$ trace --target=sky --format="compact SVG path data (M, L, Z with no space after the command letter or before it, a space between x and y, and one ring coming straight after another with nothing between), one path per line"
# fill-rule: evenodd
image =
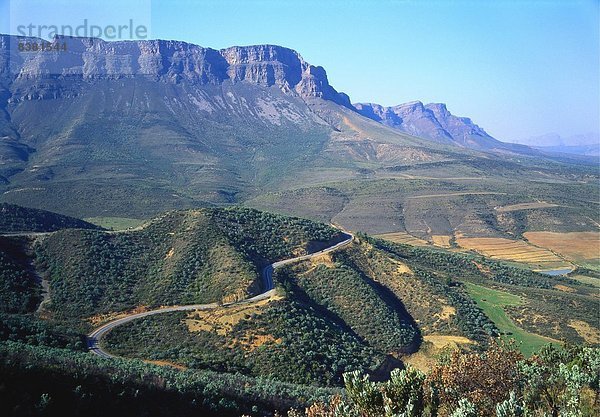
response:
M552 132L563 136L600 131L600 0L485 1L343 0L324 1L246 0L193 1L189 0L106 0L101 2L21 0L0 0L1 31L14 33L16 24L28 21L79 21L85 18L102 22L120 22L131 18L148 26L150 38L182 40L217 49L235 45L276 44L296 49L307 62L325 67L330 83L338 90L349 94L353 102L373 102L385 105L394 105L409 101L444 102L453 114L467 116L500 140L511 141Z

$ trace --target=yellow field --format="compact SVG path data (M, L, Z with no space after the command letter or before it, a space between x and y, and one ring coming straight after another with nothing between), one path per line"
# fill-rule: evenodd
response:
M576 330L580 337L584 339L586 343L592 344L596 344L600 343L600 332L598 329L591 326L586 322L579 320L572 320L569 322L569 326Z
M557 207L557 204L549 203L542 201L536 201L538 202L522 203L498 207L495 209L499 212L508 212L521 210L534 209L544 208Z
M395 232L389 233L384 234L376 235L376 237L388 240L395 243L407 244L417 246L424 246L428 245L428 242L413 236L405 232Z
M466 337L446 335L427 335L423 337L423 342L418 352L404 357L402 357L402 361L424 372L428 372L437 361L437 359L440 353L447 349L456 350L467 347L474 344L474 342Z
M252 303L226 306L208 310L197 310L189 313L185 322L190 332L207 331L215 331L220 335L226 335L235 325L248 316L255 314L261 314L268 303L272 301L281 299L281 296L273 296L273 297Z
M544 232L526 232L524 235L528 241L535 245L545 247L575 262L588 261L598 262L600 259L600 232L574 232L566 233Z
M569 263L548 249L538 247L523 241L512 240L503 238L470 238L457 236L456 240L457 244L463 248L476 251L484 255L493 259L499 259L525 263L534 268L542 270L547 269L566 269L574 267Z
M442 235L432 235L431 237L434 245L446 248L448 248L451 246L450 243L452 236Z

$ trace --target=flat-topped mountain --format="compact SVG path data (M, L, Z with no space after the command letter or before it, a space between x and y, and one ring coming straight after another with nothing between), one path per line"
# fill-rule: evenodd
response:
M337 92L329 83L324 68L308 64L296 51L275 45L236 46L220 50L211 49L180 41L161 40L108 42L95 38L55 38L54 43L66 49L53 52L19 52L19 43L39 44L43 40L32 38L23 39L1 34L0 43L3 53L0 69L0 76L16 75L16 81L26 81L34 78L79 76L84 79L116 79L143 75L161 81L177 83L184 81L202 85L210 84L217 85L227 80L235 83L245 81L266 87L276 86L285 92L305 97L319 97L350 107L348 96ZM41 97L33 93L22 98L34 99ZM60 94L64 91L59 89L52 94Z
M347 96L337 92L329 83L324 69L308 63L294 50L272 45L237 47L217 50L177 41L131 41L107 42L98 39L78 38L56 39L66 44L66 51L19 52L18 42L42 42L38 39L25 39L4 35L0 39L0 191L2 201L47 209L82 217L113 215L143 217L168 209L237 202L256 194L286 186L291 182L315 182L315 173L322 177L349 179L363 175L362 164L366 162L377 164L440 160L449 157L438 152L430 141L409 136L361 116L352 107Z
M19 43L38 43L42 40L0 35L0 201L49 210L76 217L122 217L145 218L165 210L245 202L266 193L321 185L326 183L412 175L438 177L433 171L446 166L443 177L467 177L500 174L508 160L521 165L523 155L531 155L531 149L498 142L469 120L451 115L443 105L427 105L417 102L387 109L374 105L351 105L349 97L332 87L323 68L306 62L296 51L275 45L239 46L218 50L178 41L127 41L111 42L87 38L57 38L58 50L27 52L19 50ZM548 177L562 172L547 161L526 159L533 168L523 168L523 175ZM495 171L480 167L497 166Z

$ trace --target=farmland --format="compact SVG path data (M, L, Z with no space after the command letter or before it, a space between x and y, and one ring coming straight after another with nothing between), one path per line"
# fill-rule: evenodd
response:
M600 267L600 234L597 232L575 232L567 233L545 232L526 232L524 235L528 241L535 245L548 248L566 258L580 265L597 269Z
M413 236L405 232L392 232L394 233L389 233L378 235L377 237L388 240L395 243L406 244L420 246L424 246L428 244L428 242Z
M503 238L480 238L459 236L455 240L460 247L478 252L485 256L495 259L524 263L537 270L566 269L572 269L573 265L546 248L536 246L521 240L514 240Z

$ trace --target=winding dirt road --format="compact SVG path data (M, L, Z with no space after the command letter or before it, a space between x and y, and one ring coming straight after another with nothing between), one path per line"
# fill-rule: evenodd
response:
M99 356L107 358L113 358L118 357L102 349L99 344L100 339L116 327L141 318L163 313L180 311L201 310L207 310L219 307L217 303L211 303L209 304L197 304L166 307L135 314L131 314L126 316L109 322L97 328L88 335L88 348L90 352ZM346 232L342 232L346 239L338 243L319 251L309 254L272 263L263 268L261 275L263 282L264 292L247 299L235 302L222 304L226 306L233 305L247 304L268 298L275 294L274 284L272 276L275 269L288 264L297 262L315 257L334 251L351 243L355 239L353 234Z

